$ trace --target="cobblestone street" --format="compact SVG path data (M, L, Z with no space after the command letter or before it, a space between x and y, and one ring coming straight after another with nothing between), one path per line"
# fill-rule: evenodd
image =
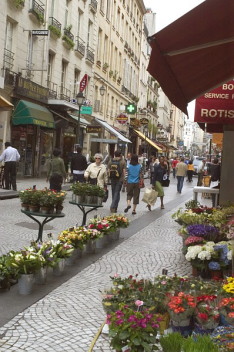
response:
M65 351L88 352L93 340L105 318L105 314L102 308L101 299L101 291L111 284L110 277L116 273L122 276L138 273L140 277L151 278L161 273L164 268L168 270L168 274L188 275L192 273L190 266L185 260L181 252L181 239L177 233L179 227L170 216L192 196L192 185L185 184L182 195L177 196L175 182L173 179L171 186L165 192L165 210L158 209L159 200L156 204L154 211L148 213L142 201L137 210L136 220L130 213L129 217L131 222L129 228L121 231L121 239L115 246L92 262L92 255L90 255L91 263L78 273L43 297L10 320L0 328L0 352L14 351L21 352L59 352ZM17 249L29 243L37 233L37 229L32 220L28 221L19 210L19 199L2 200L1 225L1 252L4 253L11 249ZM56 233L81 221L81 217L76 208L68 203L71 197L70 191L63 211L67 214L63 220L53 220L53 225L48 225L45 233L50 232ZM92 350L96 352L111 351L106 337L101 335ZM23 299L16 290L12 297L14 301L9 303L16 305ZM126 203L126 195L122 192L119 211L123 210ZM110 198L100 213L100 215L109 213ZM19 183L19 189L25 189L25 184ZM2 297L9 293L1 292ZM75 265L79 267L79 259ZM42 285L39 289L43 291ZM35 290L39 287L35 285Z

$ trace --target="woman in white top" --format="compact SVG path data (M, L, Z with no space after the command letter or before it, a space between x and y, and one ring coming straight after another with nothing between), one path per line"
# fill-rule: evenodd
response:
M108 180L106 167L102 162L103 158L102 154L97 153L94 157L95 161L89 165L85 171L84 175L85 179L89 181L92 184L96 184L101 187L104 188L105 184L106 186Z

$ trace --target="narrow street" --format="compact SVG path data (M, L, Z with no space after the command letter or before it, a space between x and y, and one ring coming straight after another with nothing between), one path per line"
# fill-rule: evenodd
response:
M122 276L138 273L140 277L151 278L161 273L163 269L168 269L168 274L191 275L191 267L185 260L181 252L181 238L177 235L178 226L170 216L188 200L192 199L192 185L185 181L182 194L176 194L176 182L172 178L170 187L165 190L165 210L159 209L159 199L151 212L146 209L146 204L141 201L137 209L137 215L127 214L132 224L126 229L121 229L120 241L111 245L99 253L92 255L86 255L77 261L73 267L68 266L63 277L55 277L50 273L47 285L34 285L34 292L28 296L20 296L17 291L17 285L12 286L9 292L0 292L1 303L0 314L0 352L14 351L21 352L59 352L65 351L88 352L91 344L105 318L101 302L101 292L111 284L110 277L117 273ZM37 235L37 226L20 211L20 202L18 198L1 201L1 242L0 249L2 255L12 249L18 249L30 243ZM44 240L47 233L51 232L55 235L66 228L81 223L81 213L79 209L68 203L71 198L71 192L68 193L64 209L66 216L62 219L56 219L46 226L44 233ZM101 335L93 348L94 352L111 351L106 336ZM36 184L39 189L47 184L42 180L18 180L18 189L24 189ZM126 205L126 193L121 193L119 212L122 213ZM110 198L98 214L99 215L109 214ZM141 199L145 191L141 190ZM89 216L94 217L95 211ZM192 183L196 184L196 177ZM150 182L146 180L146 185Z

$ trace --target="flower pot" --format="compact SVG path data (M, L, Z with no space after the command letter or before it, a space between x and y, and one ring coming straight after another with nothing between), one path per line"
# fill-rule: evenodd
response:
M47 276L47 267L41 267L35 274L35 283L38 284L46 284Z
M29 209L29 205L24 203L21 203L21 209L24 211L28 211Z
M99 237L101 238L96 239L96 249L99 250L103 249L105 245L105 241L104 237Z
M61 276L63 274L65 267L65 260L64 258L60 258L57 264L56 263L56 267L55 265L53 269L53 274L56 276Z
M56 207L56 214L61 214L63 209L63 206L58 206L60 207Z
M103 201L103 198L101 197L97 197L97 205L102 205Z
M120 229L116 229L112 234L113 240L119 240L120 236Z
M39 212L39 205L29 205L29 211L34 212Z
M69 266L74 265L75 261L77 258L77 249L73 249L75 250L72 252L71 256L65 259L65 265Z
M211 270L211 279L214 280L218 280L223 278L223 274L222 270Z
M88 195L86 195L85 198L85 204L90 204L91 206L92 202L92 196Z
M31 293L32 291L34 280L34 275L32 274L23 274L19 277L18 282L18 293L22 295L27 295Z
M43 206L41 206L40 209L40 213L44 214L48 214L49 212L49 207Z
M87 254L91 254L95 253L96 249L96 240L88 240L86 244L86 252Z
M85 204L85 195L77 195L76 198L76 202L80 204Z

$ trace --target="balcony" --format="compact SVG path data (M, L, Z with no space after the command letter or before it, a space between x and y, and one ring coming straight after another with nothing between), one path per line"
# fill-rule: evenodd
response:
M66 49L72 49L74 46L75 45L74 40L74 35L71 33L70 28L71 30L71 26L68 26L68 27L64 29L64 33L62 39L64 41L64 45L68 48Z
M95 0L90 0L90 6L89 4L90 10L91 11L95 14L97 11L98 2Z
M33 14L37 19L40 23L44 23L44 19L45 11L43 7L38 4L40 3L38 3L34 0L32 0L32 5L30 9L29 8L29 13Z
M25 0L14 0L10 1L13 2L14 6L18 9L19 8L23 8L25 4Z
M52 82L49 80L47 80L47 86L49 89L49 99L57 99L57 84Z
M78 54L83 57L85 54L85 43L78 35L76 39L77 41L77 42L75 50Z
M50 31L52 35L53 37L53 35L58 38L62 37L61 36L61 23L57 21L54 17L49 17L49 24L48 28Z
M12 86L14 87L16 82L17 74L18 73L8 70L10 69L4 68L5 69L4 80L4 84L8 86Z
M13 66L14 62L14 53L11 51L5 48L4 51L3 64L3 68L6 69L11 70Z
M87 46L86 53L86 60L87 60L91 63L93 64L94 62L94 50L89 46Z
M69 102L70 102L71 96L71 91L66 88L63 87L65 86L61 86L60 88L60 92L59 99L61 100L65 100Z

